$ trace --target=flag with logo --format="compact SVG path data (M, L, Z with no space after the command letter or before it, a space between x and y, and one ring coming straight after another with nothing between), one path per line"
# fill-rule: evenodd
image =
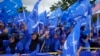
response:
M77 46L78 40L79 42L80 34L80 22L77 22L76 26L75 26L70 34L66 40L64 44L64 47L62 52L62 56L76 56Z

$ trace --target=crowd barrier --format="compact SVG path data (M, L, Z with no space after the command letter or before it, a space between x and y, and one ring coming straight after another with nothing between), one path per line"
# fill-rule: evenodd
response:
M80 52L80 56L100 56L100 50L96 51L90 51L92 52L88 51L84 51ZM36 56L60 56L59 53L55 52L51 52L47 53L37 53ZM0 56L18 56L18 54L3 54L1 55ZM21 56L29 56L29 54L21 54ZM94 49L96 48L92 48L90 49ZM96 49L98 49L97 47Z
M80 52L80 56L100 56L100 48L94 47L90 47L92 48L82 48L85 49L89 49L94 51L84 51Z
M96 51L90 52L86 51L82 51L80 54L80 56L100 56L100 51Z
M56 52L50 52L48 53L37 53L36 56L56 56L60 54ZM3 54L1 55L0 56L18 56L18 54ZM29 54L21 54L21 56L29 56Z

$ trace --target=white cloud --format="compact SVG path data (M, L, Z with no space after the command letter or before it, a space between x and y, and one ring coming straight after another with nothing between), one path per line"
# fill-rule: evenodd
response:
M39 13L43 12L44 10L49 11L51 9L49 9L51 5L57 2L59 0L42 0L39 5ZM34 5L37 0L22 0L24 6L27 7L28 10L31 11L32 11Z

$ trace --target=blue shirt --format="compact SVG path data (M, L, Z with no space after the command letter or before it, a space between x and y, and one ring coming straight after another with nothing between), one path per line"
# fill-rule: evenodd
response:
M59 44L59 39L56 39L52 38L51 41L51 47L50 45L51 49L50 47L51 52L55 52L58 48L56 47L59 47L60 43Z
M48 39L44 39L45 42L44 47L44 51L42 52L49 52L50 50L51 41L48 37Z
M56 53L59 49L61 52L63 48L63 44L60 43L60 41L57 41L55 45L55 49Z
M16 50L13 52L17 53L15 52L19 53L22 52L23 48L24 50L23 44L20 40L16 45L16 47L14 47L15 49ZM8 46L6 49L6 53L9 54L13 53L12 52L10 47Z
M84 50L89 51L90 51L90 45L89 41L85 41L83 38L80 42L78 47L83 46L81 47L88 48Z

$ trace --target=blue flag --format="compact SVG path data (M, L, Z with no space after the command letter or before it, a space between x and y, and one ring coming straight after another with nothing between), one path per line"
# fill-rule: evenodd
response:
M49 27L52 27L50 28L55 27L57 26L58 19L57 18L57 17L51 17L53 18L49 19Z
M53 16L58 17L62 17L63 11L62 13L61 7L59 7L55 10L51 12L53 13L49 16L51 17L55 17Z
M77 46L78 40L79 42L80 34L80 22L77 22L76 26L74 28L66 40L64 44L64 47L62 52L62 56L76 56Z
M60 7L59 6L56 10L52 11L51 16L50 14L49 21L50 27L56 27L59 21L59 19L57 18L62 17L62 11Z
M4 0L1 0L0 3L0 9L3 9L4 5Z
M4 5L5 1L6 0L0 0L0 6ZM7 1L8 1L9 0L7 0Z
M30 15L31 19L33 19L35 23L38 21L38 6L41 0L37 0L37 2L36 2L32 11Z
M4 9L6 14L9 16L16 15L14 14L18 13L17 8L18 10L21 6L22 8L22 1L20 0L9 0L5 1L5 0L2 2L4 6L3 5L3 9Z
M39 15L39 21L43 23L43 25L47 25L48 23L48 21L46 11L45 11Z
M26 23L29 34L32 34L34 32L38 32L39 29L38 28L39 22L35 23L32 19L28 18L27 20L29 21Z
M35 23L31 20L27 23L27 27L29 34L32 34L33 32L33 28L32 28L34 24Z
M74 9L79 5L77 1L76 3L71 6L66 10L63 12L63 15L61 20L62 22L66 22L68 19L70 13L74 11L72 10L76 10Z
M9 20L12 21L14 16L16 16L18 13L17 8L18 10L21 6L22 8L22 4L21 0L0 0L0 8L2 12L2 13L0 13L1 14L2 14L2 19L4 23L7 23ZM6 20L6 21L5 22L5 20Z
M32 11L29 16L27 20L28 20L27 25L29 33L32 34L34 32L32 31L37 31L38 23L39 25L38 20L39 20L38 17L38 6L41 0L37 0L37 1L34 6Z
M28 19L29 14L28 16L29 13L25 11L21 12L23 13L19 13L17 17L21 18L18 20L21 21L22 21L26 23L26 21L30 21L28 20L29 18Z
M17 8L18 10L21 6L22 8L22 5L21 0L15 0L17 1L13 0L0 0L0 7L1 11L0 15L2 15L2 21L5 23L9 22L7 21L12 21L15 15L16 16L18 13ZM19 5L20 3L20 7ZM18 3L17 4L17 2L18 2ZM5 22L5 20L6 20L6 21Z
M86 28L85 34L89 34L91 30L91 21L92 13L92 9L91 4L88 4L87 10L85 11L83 17L81 21L83 25L85 22L85 25L84 25ZM87 0L86 2L88 2Z
M90 9L90 5L89 0L81 0L83 1L79 0L77 2L70 7L69 8L66 12L65 14L67 14L63 16L67 16L62 18L67 20L65 21L77 21L79 19L76 17L81 16L87 15L84 13L89 10L87 9Z
M6 0L8 1L4 0L5 5L6 5L10 4L8 5L13 6L11 7L17 9L23 6L22 1L23 0Z
M7 7L3 9L5 9L5 12L7 15L8 16L18 15L16 14L18 13L16 9L12 8L8 7L10 8Z
M22 0L10 0L11 3L14 4L14 8L18 9L18 8L22 7L23 3L22 5Z
M58 19L58 23L60 23L62 18L63 13L61 7L58 7L56 11L56 14Z
M64 11L62 15L61 23L62 21L63 23L66 22L67 14L69 12L65 11Z
M57 15L56 17L54 12L49 18L48 20L49 22L49 27L56 27L57 26L57 22L58 20Z
M62 11L61 7L59 7L57 8L55 13L57 13L56 16L58 17L62 17L63 12Z

